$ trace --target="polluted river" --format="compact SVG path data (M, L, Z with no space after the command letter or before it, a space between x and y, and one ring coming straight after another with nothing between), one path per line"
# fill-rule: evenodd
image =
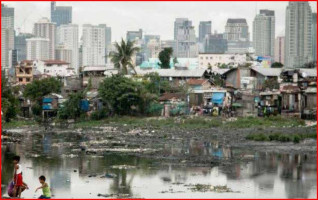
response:
M106 125L101 127L89 128L45 128L37 126L23 128L7 129L2 132L2 196L7 197L7 186L12 178L13 170L12 157L17 154L21 156L21 164L23 168L23 176L30 189L23 192L21 197L28 198L37 198L41 195L40 191L35 194L35 190L39 185L38 176L45 175L53 194L52 198L185 198L316 198L317 194L316 155L316 139L306 139L296 144L292 142L263 142L249 141L245 139L246 135L260 131L259 129L248 128L236 130L226 129L219 129L185 130L177 128L156 129ZM265 134L275 131L294 132L304 132L315 131L316 127L302 128L267 128L261 131Z

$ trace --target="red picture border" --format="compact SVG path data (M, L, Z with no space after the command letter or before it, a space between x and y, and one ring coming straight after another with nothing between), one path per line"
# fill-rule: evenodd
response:
M11 2L17 2L21 1L28 2L50 2L50 0L35 0L31 1L27 0L0 0L2 2L0 3ZM136 0L139 1L196 1L194 0ZM230 0L198 0L198 2L211 1L232 1ZM117 1L115 0L91 0L91 2L104 1ZM243 0L246 1L263 2L265 1L257 0ZM0 181L1 179L2 165L0 165ZM87 0L67 0L70 1L89 1ZM129 1L137 1L135 0L122 0L122 2ZM309 2L317 2L317 0L309 0ZM307 1L305 0L289 0L292 1ZM0 158L2 162L1 155L1 150L3 150L0 148ZM57 2L61 2L64 0L54 0ZM269 2L272 1L277 1L275 0L265 0ZM316 160L316 168L318 164L318 160ZM317 176L317 183L316 188L318 184L318 174ZM0 125L0 130L2 134L2 128ZM0 188L0 193L2 194L2 188ZM0 60L1 58L2 54L0 52ZM0 71L0 75L1 75L2 71L1 69ZM1 77L3 76L0 76L0 82L1 84ZM318 134L318 132L316 128L316 130L317 136ZM289 1L287 0L279 0L282 1ZM318 140L318 135L317 137L317 138L316 142ZM2 195L1 195L0 199L2 199ZM317 195L316 199L318 199L318 195ZM1 106L1 101L0 102L0 108ZM318 154L316 151L317 156L318 158ZM0 42L1 40L1 35L0 37ZM0 147L1 147L1 141L0 143ZM236 1L240 1L238 0L233 0ZM1 100L1 96L0 95L0 100ZM317 194L318 194L318 190L317 189ZM151 199L154 200L158 200L156 199ZM268 199L264 199L262 200L266 200ZM318 4L317 7L318 9ZM1 92L1 87L0 90ZM318 110L317 113L318 115ZM2 119L2 114L1 117ZM316 120L317 122L317 117ZM317 144L318 146L318 141ZM0 12L1 14L1 10ZM1 25L1 21L0 23Z

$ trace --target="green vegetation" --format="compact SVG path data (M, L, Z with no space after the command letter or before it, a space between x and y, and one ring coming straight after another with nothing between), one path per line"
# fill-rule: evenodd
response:
M235 121L229 122L225 124L225 127L232 128L240 128L259 127L292 127L303 126L305 125L305 121L301 119L295 118L290 118L278 116L272 116L263 118L255 117L251 117L239 118Z
M269 134L265 134L259 133L261 134L252 134L248 135L245 137L247 140L262 141L275 141L286 142L290 142L299 143L300 141L305 139L308 138L316 139L317 138L317 134L316 133L298 134L285 134L277 133Z
M160 67L163 69L169 69L170 67L170 60L173 53L173 49L171 48L165 48L159 53Z
M71 94L66 102L65 101L59 110L58 115L58 117L61 119L75 119L79 117L84 113L81 108L81 102L83 98L84 100L84 93L80 92L76 93Z
M2 75L1 84L1 109L3 113L4 119L6 122L10 122L11 120L15 118L19 110L19 102L17 98L15 97L14 92L14 88L11 87L8 83L7 77L6 79L4 75Z
M7 122L2 124L2 128L4 129L17 128L27 126L38 125L36 124L38 123L33 120L13 120L9 122Z
M39 101L41 102L43 97L49 94L54 93L59 93L61 89L62 85L61 81L55 78L44 78L46 79L39 80L35 80L31 83L27 84L24 91L24 96L31 99L33 101Z
M284 65L282 63L278 62L274 62L271 66L271 68L282 68Z
M128 71L129 68L133 70L134 70L135 74L136 74L135 68L133 64L133 60L132 59L135 54L139 51L139 48L134 45L134 42L130 41L125 42L122 38L122 40L120 44L116 42L115 45L116 51L110 52L109 56L111 57L111 61L113 62L115 67L120 70L121 73L125 75L129 74Z
M263 89L266 89L267 88L271 90L275 89L279 89L280 84L278 82L277 78L270 78L265 80L263 85Z

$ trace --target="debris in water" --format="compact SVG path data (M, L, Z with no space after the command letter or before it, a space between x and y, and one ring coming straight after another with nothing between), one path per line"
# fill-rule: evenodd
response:
M234 192L233 190L229 188L225 185L225 186L218 185L216 186L202 184L198 184L194 185L187 185L191 187L190 188L188 188L194 192L214 192L221 193Z

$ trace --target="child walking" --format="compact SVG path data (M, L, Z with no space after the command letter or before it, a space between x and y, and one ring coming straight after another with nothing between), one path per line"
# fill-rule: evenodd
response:
M41 186L37 188L35 192L36 192L40 189L42 189L42 193L44 193L38 198L41 199L50 199L51 197L51 192L49 187L47 183L45 182L46 180L45 175L44 177L43 175L39 177L39 181L41 184Z

